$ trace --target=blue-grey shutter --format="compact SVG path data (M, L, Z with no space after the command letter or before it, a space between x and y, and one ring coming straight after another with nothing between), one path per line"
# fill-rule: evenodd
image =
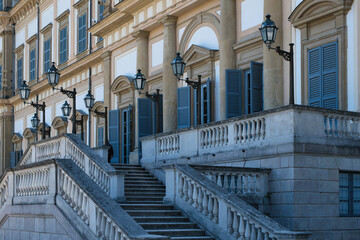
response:
M226 69L225 73L226 83L226 117L227 119L233 117L240 116L242 113L242 70L234 70Z
M197 90L195 89L193 89L193 104L194 102L193 106L194 112L193 116L194 120L194 125L197 125L197 119L198 105Z
M309 92L309 105L312 106L317 107L321 107L321 75L321 47L319 47L308 51L308 70Z
M139 132L138 130L139 137L150 135L153 133L152 128L152 108L151 106L152 102L150 99L146 98L139 98L138 101L138 120Z
M60 64L61 64L67 61L67 44L67 26L66 26L60 30Z
M0 65L0 91L2 88L2 65Z
M104 145L104 127L98 127L97 130L97 146L99 147Z
M177 127L178 129L183 128L190 127L191 121L191 106L190 108L191 101L190 99L191 87L189 86L185 87L179 88L177 90Z
M12 168L16 166L16 151L12 151L10 154L10 167Z
M309 50L308 55L308 73L309 95L309 105L311 106L327 108L338 109L338 63L337 42L336 42L318 47L314 49Z
M111 162L118 163L119 161L119 136L119 128L120 120L119 122L120 114L120 110L118 109L114 110L109 111L109 143L113 148L113 157L111 160Z
M251 113L258 112L263 110L263 64L261 63L254 62L252 61L250 65L250 74L251 94Z
M121 145L122 163L127 164L125 163L129 163L129 158L131 149L132 141L132 107L130 106L127 108L122 110L121 112L122 120L121 118L122 124L121 132L122 138Z
M210 78L208 78L206 83L202 85L201 90L201 124L203 124L207 123L211 121L211 83ZM205 122L205 115L207 119L206 120ZM206 88L206 93L205 91Z
M17 60L17 88L20 88L22 84L23 78L23 58L21 58Z
M157 120L157 106L158 106L157 102L152 102L152 108L153 112L152 117L153 127L153 131L154 135L156 132L158 118ZM163 95L160 95L160 128L160 133L163 132Z
M337 42L336 42L322 46L322 103L322 108L338 109L338 78L337 63L338 59L337 52Z

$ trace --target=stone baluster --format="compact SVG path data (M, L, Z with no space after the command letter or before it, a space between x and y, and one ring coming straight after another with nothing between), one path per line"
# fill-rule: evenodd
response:
M248 193L249 187L248 180L248 176L244 174L243 179L244 184L243 185L243 192L241 193L245 194Z
M231 234L234 232L233 227L233 223L235 212L231 211L231 209L229 208L227 208L227 231L230 235Z
M265 126L266 122L265 124L265 118L262 119L260 134L261 134L261 139L264 139L265 137L265 133L266 135L265 130Z
M261 126L260 128L261 123L260 119L257 119L256 122L256 140L260 140L260 132Z
M246 225L244 224L246 224L244 219L245 218L240 215L239 216L240 220L239 227L239 231L240 239L244 239L245 235Z
M183 193L183 189L184 181L182 176L179 172L178 177L178 184L179 182L178 187L178 193L181 198L185 195Z
M251 233L250 240L256 240L257 236L256 237L257 232L255 226L255 224L251 224Z
M239 219L236 211L233 211L233 223L232 227L233 231L233 236L236 238L240 237L239 236L239 222L238 218Z
M204 194L203 197L204 195L203 200L203 213L206 217L208 213L208 193L207 195L205 188L203 191Z
M220 187L222 187L222 174L220 173L214 173L217 174L217 185Z
M251 226L249 220L250 219L245 219L246 224L245 227L245 235L244 235L246 240L249 240L251 235Z
M234 174L230 174L231 181L230 184L230 189L231 193L235 193L236 189L235 181L236 175Z
M198 189L195 184L194 182L193 185L193 196L192 194L193 201L193 205L196 209L198 206L198 201L197 203L198 197Z
M264 240L263 234L260 227L258 228L257 239L255 240Z
M347 118L346 122L347 124L346 123L347 129L346 127L347 132L346 136L352 136L351 122L352 124L353 120L350 118Z
M213 198L209 192L208 199L208 215L211 220L212 220L214 216L213 213L213 206L214 208Z
M255 135L256 131L255 127L256 129L256 124L255 120L251 120L250 124L251 122L251 135L252 141L255 141L256 140Z
M203 200L203 192L200 186L198 189L198 202L197 200L198 205L198 209L201 213L203 210L203 204L202 206Z
M183 187L184 191L184 200L187 201L188 201L189 197L188 196L188 187L189 189L188 182L188 181L185 177L184 179L184 189Z
M269 240L269 235L266 231L264 235L264 240Z
M223 185L224 189L226 189L228 192L229 188L229 175L226 173L222 174L224 175L224 187Z
M242 193L242 176L240 173L237 178L236 191L236 193Z
M213 210L213 214L214 218L213 219L216 224L218 223L219 217L219 205L218 200L215 196L213 199L214 203Z

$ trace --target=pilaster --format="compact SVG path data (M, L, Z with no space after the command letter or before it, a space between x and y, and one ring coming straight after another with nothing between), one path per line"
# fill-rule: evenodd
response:
M12 93L12 81L13 59L13 31L11 27L9 27L2 31L0 34L2 37L2 56L1 54L2 60L2 83L0 93L0 98L7 98L11 97Z
M283 58L281 57L273 50L269 51L266 45L264 43L263 49L263 53L264 69L263 73L264 95L264 110L270 109L282 106L284 105L284 88L283 65ZM270 14L272 19L279 28L277 34L276 40L272 47L280 46L283 50L284 46L283 47L282 21L282 0L265 0L264 3L264 16ZM288 49L287 45L284 49Z
M176 35L177 17L169 15L160 20L164 27L164 36L163 75L163 131L166 132L171 131L176 129L177 125L177 78L174 76L170 62L171 63L173 59L176 55Z
M221 0L220 3L221 12L220 31L220 70L219 95L220 97L219 102L220 120L224 120L226 117L226 112L225 108L226 104L226 100L225 71L227 69L236 69L236 55L233 49L233 46L236 42L236 0Z

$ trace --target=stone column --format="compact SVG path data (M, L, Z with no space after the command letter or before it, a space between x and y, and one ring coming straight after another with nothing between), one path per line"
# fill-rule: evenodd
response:
M263 71L264 87L264 110L270 109L282 106L284 105L284 88L283 65L283 58L277 54L274 50L269 51L266 45L264 43L263 50L264 72ZM264 19L267 14L271 14L271 18L279 29L277 34L276 41L273 45L273 47L279 46L283 49L284 47L282 43L283 38L282 31L282 0L265 0L264 3ZM284 49L288 51L288 46Z
M2 40L2 47L3 51L2 58L2 87L0 93L0 98L8 98L12 96L12 81L13 59L13 31L11 26L7 26L5 30L1 32Z
M101 56L103 60L103 66L104 92L104 106L109 107L110 109L111 97L111 55L111 51L106 51L108 52L104 52Z
M6 168L10 167L10 154L12 150L12 143L10 139L11 139L12 135L12 106L10 105L3 105L2 110L2 112L0 116L0 164L0 170L1 174L3 173Z
M221 12L220 31L220 70L219 95L219 102L220 120L224 120L226 117L226 110L225 112L226 101L225 70L228 69L236 69L236 55L233 49L233 46L236 42L237 27L236 26L236 0L221 0L220 3Z
M141 69L141 71L144 75L147 79L149 75L148 68L149 61L148 54L149 49L148 45L149 43L148 39L149 33L145 31L137 31L132 35L136 38L137 54L137 69ZM135 121L135 126L134 130L135 140L134 146L135 146L134 150L135 151L130 154L130 162L136 164L138 163L138 141L139 143L138 132L139 127L138 124L138 98L140 98L144 97L143 95L139 95L138 91L134 90L135 91L134 96L135 94L134 101L134 105L135 115L134 113Z
M176 57L176 31L177 17L171 16L167 16L160 21L164 26L164 36L163 75L163 131L166 132L174 130L177 128L177 79L174 75L171 65L172 60Z

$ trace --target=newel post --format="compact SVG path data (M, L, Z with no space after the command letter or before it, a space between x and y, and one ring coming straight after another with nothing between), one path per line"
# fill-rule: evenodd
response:
M16 187L15 181L15 173L12 171L11 171L7 174L9 174L8 185L8 199L9 199L8 203L9 205L13 205L13 200L15 193L14 195L15 191L15 185Z
M218 199L219 203L219 221L218 221L221 228L225 231L227 231L228 214L230 214L230 211L228 211L228 208L226 204L222 199Z
M167 166L164 168L165 174L166 191L166 195L163 200L165 204L173 204L175 203L176 191L176 170L174 165L170 165L172 166Z
M124 187L125 183L125 176L127 172L126 171L122 171L116 170L117 171L108 172L108 173L110 177L110 197L120 202L124 202L126 200L125 195Z
M51 196L53 195L54 197L57 191L57 182L56 175L57 177L56 171L57 169L55 164L51 164L49 170L48 185L49 183L49 195Z

